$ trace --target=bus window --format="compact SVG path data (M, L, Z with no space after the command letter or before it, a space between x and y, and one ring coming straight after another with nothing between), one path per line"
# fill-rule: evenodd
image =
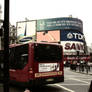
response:
M25 68L23 67L27 64L28 60L28 45L21 45L23 46L18 46L11 48L10 49L9 53L10 51L9 55L11 56L9 56L10 68L13 69L20 69Z
M28 54L22 54L21 57L21 65L22 63L24 67L27 63L28 59Z
M41 44L37 44L39 45L35 45L34 50L34 59L37 61L60 61L62 58L62 54L61 56L62 50L63 49L59 46L55 45ZM44 53L43 54L43 52L44 52Z

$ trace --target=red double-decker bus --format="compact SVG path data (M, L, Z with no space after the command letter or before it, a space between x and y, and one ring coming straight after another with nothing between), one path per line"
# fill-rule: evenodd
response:
M64 80L64 72L63 68L64 70L63 59L63 50L61 45L57 44L48 43L44 43L30 42L31 43L23 44L12 45L10 46L9 55L9 67L10 79L10 83L20 85L33 86L49 84L54 83L63 82Z

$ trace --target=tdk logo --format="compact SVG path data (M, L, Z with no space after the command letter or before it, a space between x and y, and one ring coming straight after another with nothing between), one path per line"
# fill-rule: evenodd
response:
M67 35L68 40L69 39L73 39L84 40L84 35L83 35L79 33L73 33L69 32Z

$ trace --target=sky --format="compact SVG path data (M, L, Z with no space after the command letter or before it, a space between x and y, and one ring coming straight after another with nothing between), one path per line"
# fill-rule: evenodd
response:
M92 27L91 29L92 22L91 24L92 19L92 15L91 11L92 7L92 0L10 0L10 23L16 25L16 22L20 21L24 21L26 18L30 20L42 19L47 18L52 18L65 17L69 17L67 16L71 15L75 18L78 18L82 20L83 22L83 30L87 44L88 45L90 46L92 43ZM4 0L0 0L0 4L2 5L2 11L4 11ZM5 14L2 14L2 18L3 20L3 15Z

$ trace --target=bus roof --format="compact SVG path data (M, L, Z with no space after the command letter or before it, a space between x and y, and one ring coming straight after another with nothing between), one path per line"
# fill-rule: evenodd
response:
M43 44L54 45L58 45L62 46L60 44L56 43L44 42L28 42L30 43L18 44L13 44L9 45L10 48L23 45L28 44L32 44L36 43L39 44Z

